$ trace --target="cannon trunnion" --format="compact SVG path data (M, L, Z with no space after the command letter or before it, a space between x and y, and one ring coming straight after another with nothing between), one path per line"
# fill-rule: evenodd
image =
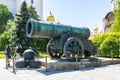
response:
M91 40L88 40L88 39L90 35L90 31L89 29L85 27L79 28L67 25L57 24L58 23L53 23L42 21L38 21L31 19L30 18L27 22L26 29L26 35L29 37L37 37L46 38L50 38L52 39L48 42L47 47L47 52L50 56L52 58L62 58L60 57L64 54L67 59L73 61L75 61L75 56L78 55L78 59L80 59L84 54L84 57L90 57L90 55L95 55L97 52L97 48L93 45Z

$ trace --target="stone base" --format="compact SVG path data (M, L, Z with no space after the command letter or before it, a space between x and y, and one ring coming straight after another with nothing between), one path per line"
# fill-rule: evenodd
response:
M76 69L87 68L88 67L103 66L107 65L120 63L120 59L113 59L113 60L110 58L98 58L98 60L94 58L84 59L82 59L78 62L70 62L64 59L59 60L55 60L48 58L47 59L47 65L46 64L46 58L42 58L41 60L40 58L41 64L42 66L46 68L46 65L47 67L47 70L51 71L52 69L52 71L55 70L53 71L61 70Z

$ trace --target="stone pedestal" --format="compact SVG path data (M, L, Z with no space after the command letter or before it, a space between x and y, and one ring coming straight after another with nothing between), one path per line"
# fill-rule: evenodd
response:
M77 63L75 62L70 62L64 59L60 60L55 60L48 58L47 58L47 70L52 71L64 70L73 69L78 69L85 68L89 67L102 66L113 64L120 63L120 59L113 59L113 62L111 58L98 58L98 60L93 60L92 62L92 58L86 59L82 59L78 62ZM42 58L41 60L40 58L41 64L44 68L45 66L46 68L46 59L45 58Z

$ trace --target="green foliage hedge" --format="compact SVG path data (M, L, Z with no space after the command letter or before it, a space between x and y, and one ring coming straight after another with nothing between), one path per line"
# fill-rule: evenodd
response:
M15 29L16 25L15 27L15 22L11 20L10 19L7 23L5 30L1 35L0 33L0 50L4 50L7 43L8 44L13 44L14 43L13 38L14 37L13 33Z
M114 57L119 57L120 53L120 33L105 33L103 34L102 34L98 36L97 36L92 40L94 44L98 46L98 52L100 56L109 56L110 58L112 52Z

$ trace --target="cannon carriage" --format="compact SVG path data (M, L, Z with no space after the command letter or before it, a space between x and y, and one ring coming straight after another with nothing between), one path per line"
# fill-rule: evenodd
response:
M52 39L48 42L47 47L47 52L50 56L52 58L62 58L60 57L64 54L67 59L73 61L75 61L75 56L78 55L78 59L81 59L84 54L84 57L91 57L89 56L97 54L97 47L93 45L91 40L88 39L90 35L90 30L86 27L82 27L80 28L72 26L59 24L55 23L48 22L42 21L38 21L31 19L30 18L27 22L26 27L26 35L29 37L37 37L46 38L50 38Z

